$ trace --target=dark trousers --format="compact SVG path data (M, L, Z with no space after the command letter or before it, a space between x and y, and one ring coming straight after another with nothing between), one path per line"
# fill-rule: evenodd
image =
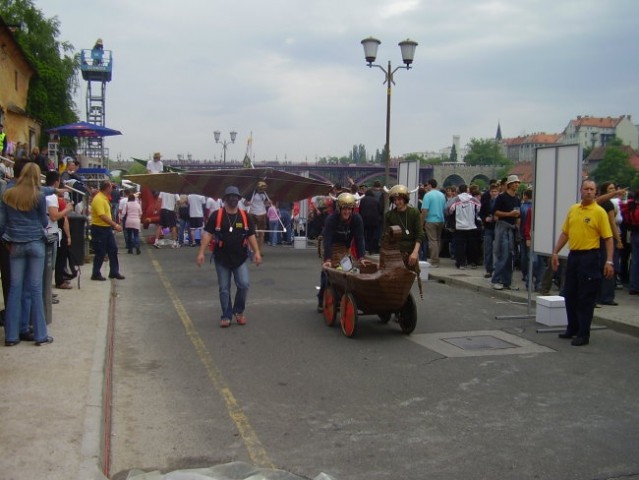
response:
M62 238L58 247L55 261L54 280L56 286L63 284L65 280L64 275L69 258L69 252L68 239L64 231L62 234Z
M106 227L91 225L92 242L94 253L92 276L96 277L101 275L101 269L105 256L108 255L109 261L109 276L111 277L119 274L118 250L116 241L111 227Z
M614 276L609 279L602 277L600 289L598 293L598 298L597 303L602 303L604 304L614 302L615 296L616 280ZM604 268L607 258L607 254L604 240L600 240L600 268L602 272Z
M466 266L469 260L472 263L478 261L473 257L474 251L472 244L473 240L477 235L476 229L468 230L463 230L457 229L454 234L455 248L455 263L457 267Z
M567 260L565 282L563 290L568 324L566 332L581 338L589 339L590 329L598 291L601 285L602 273L600 262L600 253L599 249L583 251L571 251Z

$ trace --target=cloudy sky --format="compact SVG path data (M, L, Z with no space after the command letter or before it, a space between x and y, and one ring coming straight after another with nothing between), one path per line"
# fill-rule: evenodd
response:
M614 116L630 113L639 124L639 42L635 39L639 5L636 0L220 0L34 0L47 17L57 16L61 23L61 40L70 41L76 49L91 48L99 36L113 53L114 63L113 81L107 85L106 125L123 131L123 136L106 139L112 158L147 157L154 151L161 151L165 159L190 154L195 159L221 159L222 146L214 144L213 131L219 129L227 140L232 129L238 132L237 142L227 149L227 160L242 158L252 131L254 160L314 161L317 157L347 155L354 144L365 144L369 155L382 148L385 140L386 96L383 71L366 67L360 40L373 35L381 41L377 62L385 66L390 59L393 68L402 64L398 42L410 37L418 43L413 69L397 71L392 95L391 154L432 151L451 145L453 135L460 135L462 146L472 138L493 138L499 120L505 138L535 132L558 133L577 115ZM85 119L86 84L82 82L77 101L81 119Z

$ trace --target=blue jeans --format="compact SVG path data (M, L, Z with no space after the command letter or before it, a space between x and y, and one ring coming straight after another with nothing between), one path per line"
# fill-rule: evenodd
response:
M193 244L195 239L191 238L190 228L190 224L188 219L179 219L178 242L181 246L185 241L185 233L187 233L188 241Z
M279 242L280 233L279 229L280 229L279 221L277 220L270 220L269 223L269 228L270 232L269 233L270 245L274 246L278 244Z
M229 268L216 259L215 264L219 287L219 297L222 310L221 319L227 319L231 320L234 314L242 314L245 309L249 286L249 273L248 262L244 261L241 265L235 268ZM233 275L236 287L235 301L231 304L231 275Z
M19 341L19 333L28 333L31 318L33 322L34 336L36 341L44 341L48 336L44 310L43 293L43 276L45 264L45 244L43 239L29 242L11 244L9 253L11 273L10 287L5 317L5 341Z
M125 228L125 238L127 242L127 250L131 250L134 248L139 249L140 247L139 233L139 229L133 228Z
M495 236L493 246L494 271L491 281L492 284L500 283L506 287L510 286L512 282L513 264L514 240L514 230L503 222L499 221L495 227Z
M494 233L494 229L490 229L484 228L484 238L483 242L484 254L484 265L486 272L491 273L493 272L493 244L495 235Z
M631 257L630 278L629 289L635 291L639 291L639 231L631 233Z
M92 244L94 251L94 256L92 276L97 277L101 275L100 271L104 260L105 255L108 255L109 261L109 276L112 277L119 274L119 263L117 254L118 250L113 231L111 227L106 227L91 225Z
M292 231L291 216L291 212L287 210L280 210L280 217L286 231L282 233L282 241L287 244L292 243Z

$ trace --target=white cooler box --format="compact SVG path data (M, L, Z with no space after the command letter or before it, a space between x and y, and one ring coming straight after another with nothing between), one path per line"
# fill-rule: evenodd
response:
M548 326L567 326L567 320L564 297L560 296L538 296L536 299L536 322Z

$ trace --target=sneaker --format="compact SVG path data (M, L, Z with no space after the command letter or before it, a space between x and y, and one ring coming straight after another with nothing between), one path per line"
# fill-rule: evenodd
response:
M323 305L319 304L318 303L317 309L316 309L318 313L323 313L324 310Z
M231 322L229 319L224 318L220 320L219 324L220 328L227 328L230 326Z
M493 272L487 272L484 274L484 278L491 278L493 274L491 273Z
M246 325L247 322L246 318L244 314L235 314L235 319L239 326L240 325Z
M495 283L494 285L493 283L493 289L498 290L503 290L504 288L503 284L499 283Z
M179 245L178 243L174 241L172 244L172 248L176 249L180 247L180 243Z
M161 248L158 242L159 241L155 241L153 245L156 249L160 249Z

